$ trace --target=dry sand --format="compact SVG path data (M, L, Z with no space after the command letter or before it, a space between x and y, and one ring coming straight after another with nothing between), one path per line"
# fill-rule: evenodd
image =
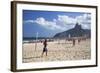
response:
M37 43L36 51L35 48L35 43L24 43L23 46L23 57L22 55L23 59L23 63L36 62L51 61L58 61L73 60L82 60L91 59L91 48L90 41L91 43L90 39L86 39L88 40L83 41L82 40L79 44L76 39L76 45L74 46L72 45L72 41L66 41L66 42L63 40L59 40L60 43L58 43L58 41L51 42L47 42L48 44L47 49L48 47L48 54L46 57L45 52L42 58L41 56L43 48L43 43Z

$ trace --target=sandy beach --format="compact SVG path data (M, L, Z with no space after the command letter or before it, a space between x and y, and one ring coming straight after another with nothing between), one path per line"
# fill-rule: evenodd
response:
M84 60L91 59L91 48L90 41L91 43L90 39L86 39L88 40L84 40L79 43L78 43L77 39L76 42L75 46L73 46L72 41L59 40L51 42L47 42L48 46L47 44L48 51L48 55L46 56L44 52L43 58L41 55L43 50L43 43L40 43L42 42L36 44L34 43L23 43L23 47L22 51L23 49L22 55L23 53L22 58L23 63L37 62L52 61L58 61L73 60Z

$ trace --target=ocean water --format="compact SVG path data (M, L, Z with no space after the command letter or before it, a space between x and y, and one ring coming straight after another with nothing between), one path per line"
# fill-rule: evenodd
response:
M33 37L23 37L23 41L34 40L38 39L36 40L48 39L52 39L52 37L37 37L39 38Z
M41 42L45 40L46 39L52 39L52 37L40 37L36 38L32 37L23 37L23 43L32 43Z

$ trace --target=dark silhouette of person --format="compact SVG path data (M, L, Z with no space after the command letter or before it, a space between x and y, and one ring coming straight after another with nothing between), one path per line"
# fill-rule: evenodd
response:
M73 39L73 46L75 46L75 39Z
M78 44L80 44L81 40L82 39L78 39Z
M47 57L47 51L48 53L47 46L47 40L45 39L44 43L43 41L44 48L43 46L42 57L45 51L46 55Z

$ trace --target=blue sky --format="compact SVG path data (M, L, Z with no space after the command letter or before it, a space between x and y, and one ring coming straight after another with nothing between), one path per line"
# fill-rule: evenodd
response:
M74 12L68 12L52 11L44 11L28 10L23 10L23 36L26 37L35 37L37 32L38 32L38 36L41 37L52 37L57 33L65 31L74 27L77 22L81 25L82 25L82 28L85 29L91 29L91 15L90 13Z

